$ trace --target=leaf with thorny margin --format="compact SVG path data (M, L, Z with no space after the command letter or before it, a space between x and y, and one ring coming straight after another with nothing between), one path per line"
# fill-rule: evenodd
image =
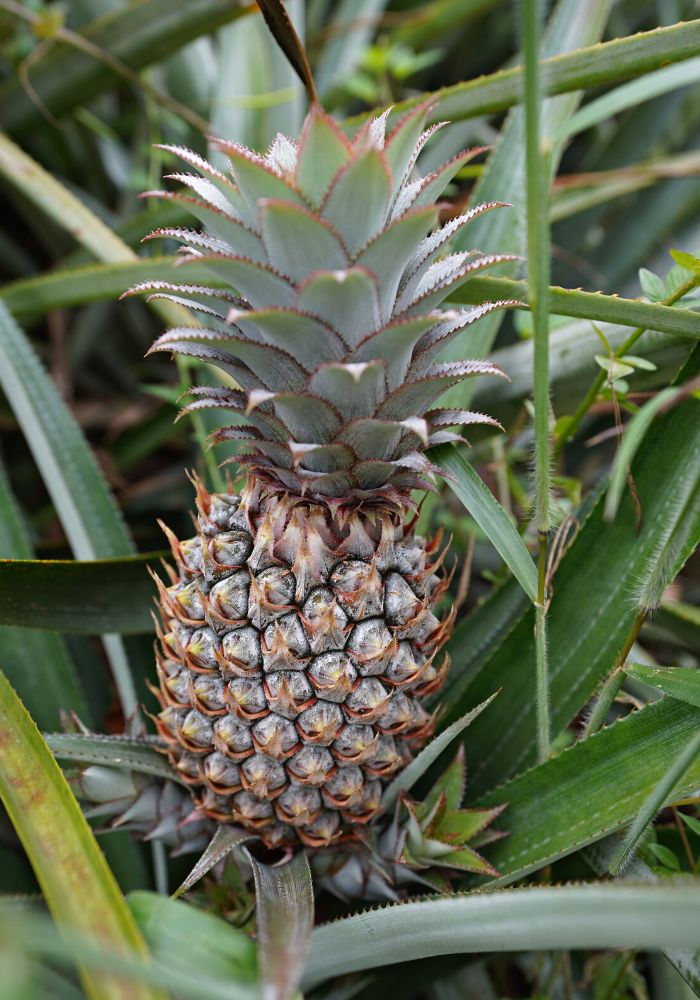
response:
M314 915L314 898L311 874L306 854L300 851L290 861L278 866L264 864L256 860L246 849L252 867L255 882L259 969L263 1000L289 1000L297 988L303 972L309 947Z
M385 811L391 808L400 793L411 788L436 760L455 738L460 735L465 728L490 705L499 692L495 692L486 700L456 721L427 744L411 763L399 773L384 791L381 802L381 808Z
M202 878L217 864L221 861L237 846L252 839L256 839L254 834L236 827L221 824L217 829L211 841L189 874L172 895L178 897L187 891Z

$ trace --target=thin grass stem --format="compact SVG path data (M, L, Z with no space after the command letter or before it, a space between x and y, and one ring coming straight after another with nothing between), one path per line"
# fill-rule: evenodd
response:
M547 538L550 527L550 493L551 485L549 417L550 401L549 378L549 308L550 244L548 209L551 162L549 149L541 134L542 85L540 67L540 41L542 32L543 12L541 0L525 0L523 8L524 94L525 116L528 290L534 330L534 428L535 432L534 465L535 493L534 504L535 518L540 543L535 635L536 659L536 691L538 752L540 761L548 759L550 747L549 689L546 625L546 582Z

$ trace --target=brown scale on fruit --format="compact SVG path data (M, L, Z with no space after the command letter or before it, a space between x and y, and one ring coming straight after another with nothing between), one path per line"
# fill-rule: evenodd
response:
M210 494L197 481L198 535L181 542L166 528L178 572L170 571L170 587L159 581L162 627L158 628L159 730L172 764L191 789L200 812L217 821L234 823L258 833L269 847L302 843L315 848L352 837L378 812L383 788L433 733L435 718L421 705L443 682L449 659L441 649L451 632L452 614L440 620L436 610L449 582L441 570L440 537L428 542L415 536L406 515L410 508L391 499L349 509L292 496L252 478L241 495Z

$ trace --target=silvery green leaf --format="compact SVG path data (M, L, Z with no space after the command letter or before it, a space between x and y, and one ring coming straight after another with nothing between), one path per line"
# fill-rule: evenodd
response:
M308 210L288 202L267 199L259 207L262 238L272 267L296 283L306 277L310 270L326 268L342 269L350 262L338 236L327 221L320 219Z
M390 391L397 387L404 379L408 370L414 348L422 336L436 324L440 314L395 320L380 330L371 334L361 341L351 356L352 361L367 361L378 359L386 362L386 378L387 386Z
M342 270L313 272L301 285L298 295L298 306L305 311L311 312L332 325L343 337L346 343L352 348L367 334L380 326L377 278L364 267L353 267Z
M396 305L396 313L414 313L418 310L424 311L436 307L456 289L474 274L492 266L520 259L517 255L502 254L484 255L472 251L452 254L431 265L422 276L416 287L399 295Z
M352 448L360 458L383 458L391 460L398 445L404 430L401 422L371 418L361 418L349 423L344 427L340 438Z
M311 316L292 309L270 309L253 311L231 311L227 319L242 330L246 335L263 343L269 343L291 354L310 373L321 362L339 361L345 353L344 345L336 333L325 324Z
M311 391L332 403L341 414L345 420L350 420L373 415L384 395L385 364L379 361L340 364L330 364L320 367L311 378L309 384Z
M255 308L293 307L295 295L293 288L282 275L275 271L272 267L243 258L220 255L206 255L196 258L198 263L203 264L238 291Z
M310 393L299 393L285 392L276 394L273 401L276 414L285 425L293 439L327 443L338 430L342 422L337 409L328 402Z
M280 865L261 864L246 850L253 870L256 891L258 948L263 1000L290 1000L300 982L307 956L314 920L314 900L311 874L305 852L297 853L290 862Z
M172 896L177 897L186 892L210 871L216 864L225 859L234 848L251 839L255 839L255 835L234 826L220 825L204 852L188 875Z
M207 204L197 199L186 197L174 192L165 192L159 197L181 204L206 226L209 233L213 233L223 244L222 248L208 247L218 252L230 253L262 262L266 261L265 250L258 234L244 223L219 207ZM197 235L175 230L156 233L164 236L177 238L196 246L198 238L202 246L202 234Z
M387 138L384 151L393 179L392 196L395 196L409 176L414 164L428 113L434 106L434 100L428 100L423 102L410 110L394 127Z
M446 243L451 239L475 218L495 208L508 207L505 202L492 202L481 204L452 219L420 242L407 264L405 273L401 285L401 296L412 296L418 287L419 283L429 267L442 251Z
M385 226L391 193L391 174L383 154L378 150L370 148L351 159L336 175L323 204L322 215L340 236L351 255L355 255Z
M392 807L401 793L409 790L438 758L441 754L471 723L476 718L482 713L499 693L495 692L492 696L453 723L426 745L409 765L401 771L385 789L381 801L382 809L386 811Z
M376 275L380 292L380 311L383 319L387 320L392 315L398 286L406 265L416 244L433 226L437 219L437 211L433 206L409 211L392 223L361 252L356 262Z
M281 199L303 206L303 198L291 183L285 180L281 174L257 154L238 144L216 139L213 145L228 156L235 179L246 206L246 216L243 220L256 229L258 222L258 202L263 199Z
M443 347L466 328L485 316L497 309L518 305L517 300L503 300L496 302L488 302L467 310L452 310L442 312L443 321L437 324L427 332L418 344L409 370L411 379L422 377L426 374L435 357L439 354Z
M181 146L162 144L155 146L171 153L203 174L207 175L223 195L228 203L232 206L238 216L242 217L246 212L245 204L240 193L231 180L203 157L191 150Z
M325 114L318 105L314 105L306 118L299 142L298 158L295 179L300 189L313 207L318 208L334 177L350 157L350 147L347 140L331 117Z
M472 360L460 362L446 363L432 366L423 378L405 383L388 396L378 409L377 415L389 420L402 420L409 416L420 415L449 388L460 383L463 379L480 375L497 375L504 377L503 371L496 365L486 362Z

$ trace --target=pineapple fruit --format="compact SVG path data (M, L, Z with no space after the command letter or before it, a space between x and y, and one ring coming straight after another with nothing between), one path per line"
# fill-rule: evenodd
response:
M200 815L256 833L268 847L304 845L315 849L355 838L378 811L385 784L408 763L433 730L435 719L422 702L439 689L449 665L444 647L454 615L438 609L448 586L440 540L417 537L415 492L430 489L437 471L424 452L433 444L461 439L451 428L494 421L480 413L433 406L444 392L470 376L504 374L486 361L436 362L443 347L484 314L511 303L494 302L467 309L439 308L452 291L482 269L512 257L472 252L448 253L448 243L475 215L498 205L482 205L439 226L435 200L475 151L465 151L425 178L416 175L416 158L437 126L424 130L431 104L415 107L387 134L387 114L365 124L350 141L318 106L311 107L298 143L279 134L264 157L230 141L215 143L230 160L230 177L185 148L165 147L197 172L171 175L189 192L152 192L185 204L206 228L204 232L168 228L151 235L181 241L184 261L205 265L218 280L210 286L150 281L131 290L171 299L201 315L203 324L170 329L151 348L199 359L224 373L217 385L195 387L186 412L212 406L232 413L235 422L216 431L213 440L242 442L245 449L234 460L247 473L241 493L211 494L197 481L197 534L184 542L168 533L176 566L168 586L159 582L162 625L157 661L161 707L156 724L174 769L190 787Z

